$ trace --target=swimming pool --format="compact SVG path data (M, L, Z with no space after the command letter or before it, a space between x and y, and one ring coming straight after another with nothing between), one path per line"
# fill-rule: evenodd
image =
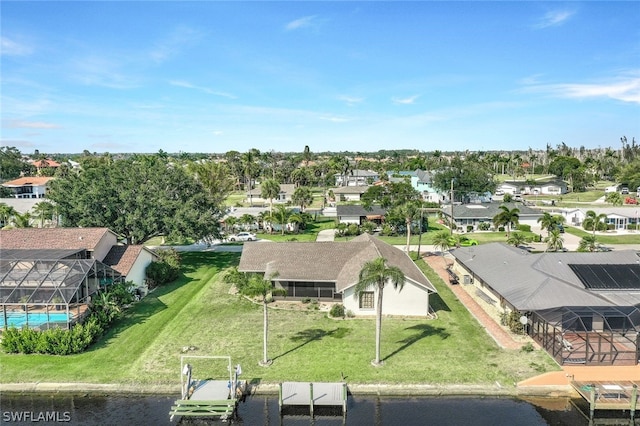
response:
M65 313L54 313L50 312L49 314L39 312L27 313L29 314L12 312L6 314L7 324L9 327L13 326L17 328L20 328L26 325L32 328L37 327L48 322L62 323L66 323L72 319L72 315L69 316ZM5 327L5 317L0 313L0 329Z

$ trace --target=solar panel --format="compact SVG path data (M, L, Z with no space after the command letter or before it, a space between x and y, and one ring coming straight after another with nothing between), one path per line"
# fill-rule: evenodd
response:
M598 290L615 290L640 289L640 264L569 264L569 266L587 289Z

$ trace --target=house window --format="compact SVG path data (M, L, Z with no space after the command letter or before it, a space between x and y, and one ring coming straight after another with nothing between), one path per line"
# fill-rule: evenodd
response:
M373 309L374 307L374 292L361 292L360 295L360 299L359 308L362 309Z

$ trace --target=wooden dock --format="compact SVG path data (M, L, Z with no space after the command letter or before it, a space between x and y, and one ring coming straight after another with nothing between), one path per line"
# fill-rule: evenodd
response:
M630 419L634 420L638 397L638 386L635 382L629 381L595 381L591 382L571 381L572 387L589 403L590 419L593 419L595 410L629 410L630 414Z
M341 407L343 416L347 410L347 384L343 382L336 383L316 382L318 383L302 382L285 382L279 384L279 405L280 413L283 414L283 409L288 406L309 406L309 415L314 416L314 406L337 407Z

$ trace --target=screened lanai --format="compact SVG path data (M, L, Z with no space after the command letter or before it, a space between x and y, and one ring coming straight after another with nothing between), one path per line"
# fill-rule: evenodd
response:
M604 306L602 307L562 307L533 312L529 318L529 334L561 365L573 364L594 365L637 365L639 357L640 310L635 306Z
M121 280L121 275L110 267L92 259L86 259L86 252L82 250L0 250L0 305L2 309L0 324L2 329L12 326L44 329L52 327L68 327L80 318L87 311L91 296L101 287Z

